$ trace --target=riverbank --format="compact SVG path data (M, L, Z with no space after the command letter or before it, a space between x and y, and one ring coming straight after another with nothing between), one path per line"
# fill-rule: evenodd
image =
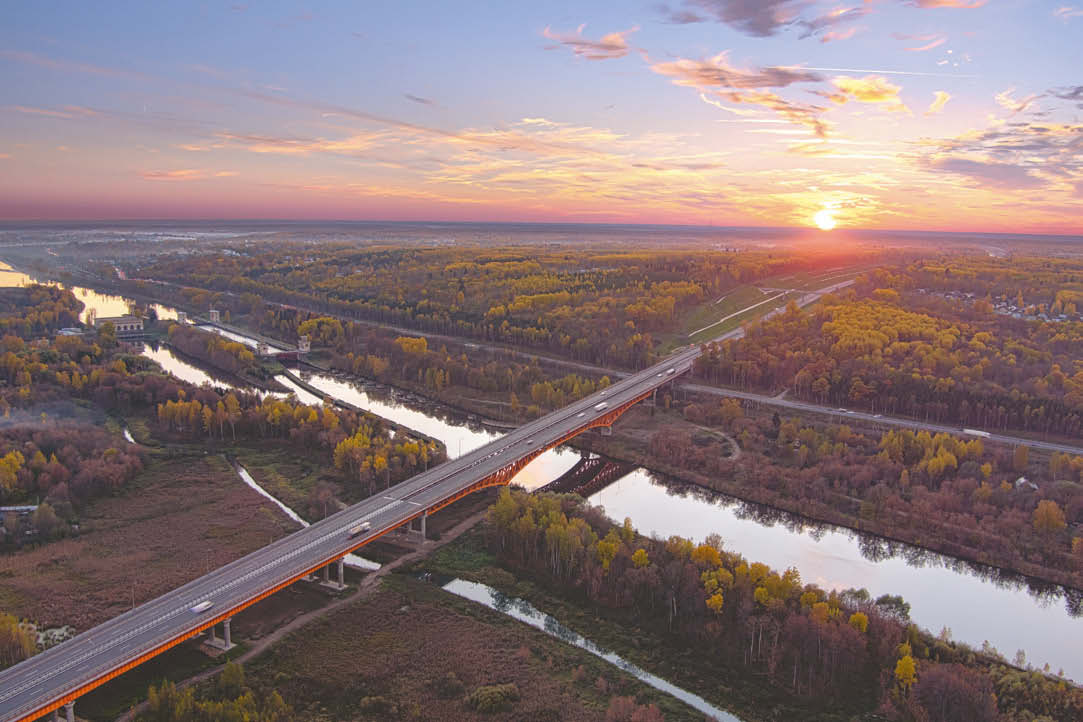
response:
M647 448L651 431L658 428L658 416L648 417L649 411L642 409L632 409L613 430L613 436L584 433L568 443L574 447L638 466L668 477L741 500L775 508L811 520L878 537L891 542L898 542L986 568L990 577L1021 576L1036 587L1052 585L1083 591L1078 571L1018 561L1010 563L993 558L982 550L970 548L914 532L902 526L860 516L859 504L853 504L856 513L852 514L798 497L777 494L758 486L741 483L741 475L707 475L695 469L666 462L651 454ZM694 429L694 425L669 415L662 423Z

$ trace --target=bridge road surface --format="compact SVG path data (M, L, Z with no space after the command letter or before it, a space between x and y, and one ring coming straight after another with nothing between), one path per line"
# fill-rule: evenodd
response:
M219 621L303 576L335 560L381 534L403 524L489 476L553 444L597 419L669 382L689 370L700 349L695 347L681 350L664 361L519 428L463 456L440 465L295 533L283 538L24 661L0 673L0 722L35 718L89 690L98 681L110 678L207 626L212 620ZM349 530L363 522L370 522L371 530L350 538ZM190 608L207 600L214 605L199 614ZM605 401L608 408L595 410L595 405Z

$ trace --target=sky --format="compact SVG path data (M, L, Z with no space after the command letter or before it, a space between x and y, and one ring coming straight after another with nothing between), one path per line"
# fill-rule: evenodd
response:
M0 16L0 220L145 218L526 221L791 226L1040 233L1083 233L1083 0L697 0L515 3L379 2L83 2L6 3Z

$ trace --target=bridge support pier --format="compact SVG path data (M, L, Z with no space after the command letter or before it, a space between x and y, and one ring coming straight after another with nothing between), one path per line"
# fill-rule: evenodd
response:
M74 707L74 702L69 702L64 705L66 718L67 722L75 722Z
M344 557L340 557L334 563L337 569L337 581L331 581L330 576L330 570L331 564L324 566L321 570L322 579L320 585L335 591L341 591L345 589L346 585L344 579Z
M612 436L612 426L602 426L598 427L599 431L602 436Z
M214 626L210 627L209 633L209 637L207 645L225 652L237 646L231 642L231 617L222 621L223 627L223 639L217 639Z

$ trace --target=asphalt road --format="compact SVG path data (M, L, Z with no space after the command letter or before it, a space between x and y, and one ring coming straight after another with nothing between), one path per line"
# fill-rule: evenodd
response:
M468 454L434 468L388 490L384 495L370 498L277 541L6 670L0 672L0 721L32 719L53 702L214 619L305 573L334 560L381 533L395 527L501 469L547 447L599 416L664 384L690 369L699 348L681 350L661 363L618 382L608 388L525 425ZM371 530L351 538L348 530L363 522L370 522ZM196 614L191 608L205 601L212 606ZM594 408L603 401L608 406L600 410Z

